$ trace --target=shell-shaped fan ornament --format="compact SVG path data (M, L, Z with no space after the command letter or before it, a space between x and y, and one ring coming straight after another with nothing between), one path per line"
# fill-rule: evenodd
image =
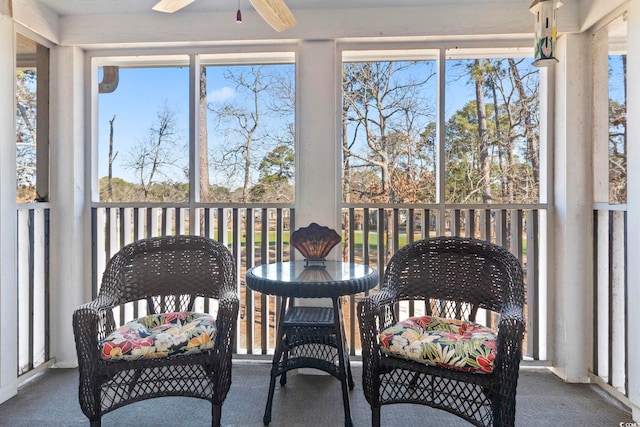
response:
M321 226L316 223L312 223L306 227L300 228L292 233L290 239L290 244L296 248L304 257L307 262L307 266L316 265L324 265L324 261L331 249L341 242L341 237L336 231L325 226Z

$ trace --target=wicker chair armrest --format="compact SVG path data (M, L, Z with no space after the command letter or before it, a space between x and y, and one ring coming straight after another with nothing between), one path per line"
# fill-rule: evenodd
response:
M508 320L513 320L520 321L524 323L524 309L521 305L517 304L504 304L500 312L500 322Z
M380 291L374 294L367 296L362 300L369 300L373 301L376 306L381 307L387 305L392 305L397 302L397 297L395 292L390 288L385 288L383 287Z
M498 332L502 333L504 327L508 331L507 335L522 342L525 328L524 308L522 306L515 304L505 304L500 311L500 316L498 326Z
M522 358L522 342L525 330L525 323L522 307L511 305L503 308L498 326L497 347L497 356L495 362L494 375L496 376L494 390L495 396L494 421L495 425L502 425L507 420L512 420L515 412L515 400L520 362Z
M512 318L513 319L504 319L499 322L498 330L499 332L497 338L497 350L499 355L508 355L508 357L514 357L521 358L521 349L525 328L524 321Z
M393 305L395 302L394 294L383 288L380 292L366 297L358 301L357 305L359 326L360 327L363 358L379 358L379 353L378 334L392 323L393 315Z
M395 301L394 294L383 288L381 291L376 294L368 296L358 301L357 306L357 312L360 331L363 367L363 391L368 402L373 405L377 405L379 397L378 393L379 383L378 377L379 373L379 362L381 357L381 353L378 338L380 331L387 327L394 317L393 314L393 305Z
M375 348L375 343L377 340L375 338L379 331L379 315L381 306L371 295L362 299L357 302L357 310L359 326L361 333L361 339L363 348L363 352L365 352Z
M75 310L72 317L73 328L76 345L78 364L81 365L81 371L90 372L94 370L100 357L98 344L100 340L107 336L115 327L115 321L113 315L112 306L103 299L98 299L82 305Z
M374 305L377 316L378 323L377 324L378 332L383 330L391 326L396 322L395 309L395 305L398 301L397 295L393 289L383 288L377 293L371 296L370 297Z
M357 306L357 315L359 324L361 343L363 369L362 373L363 389L366 398L369 403L373 404L377 402L378 392L378 377L380 352L378 339L380 311L385 304L380 304L380 298L375 295L366 297L358 301Z
M239 298L236 292L232 291L226 291L219 296L219 306L217 316L217 325L216 348L222 353L227 353L231 354L233 347L233 343L239 310Z
M378 293L365 297L358 302L358 305L362 305L362 312L363 318L366 317L367 329L371 329L375 332L375 336L379 332L392 325L394 321L393 311L394 305L397 302L395 293L394 293L389 289L382 288Z
M498 354L516 355L514 353L518 352L518 358L520 357L521 345L524 336L525 328L525 323L523 307L514 304L510 305L506 305L502 308L498 325Z
M237 324L237 319L239 311L239 298L236 292L230 291L225 291L219 297L219 304L216 323L217 327L216 337L214 347L215 361L216 365L214 369L215 373L215 386L216 392L214 396L214 401L218 404L222 404L226 397L231 384L232 370L232 359L234 347L235 332Z
M103 338L114 330L115 326L115 320L113 314L113 309L118 306L117 298L101 295L95 299L76 308L74 312L74 332L83 334L87 334L87 325L91 328L95 325L96 329L95 333L98 340ZM76 331L76 318L80 327ZM94 334L93 330L88 333Z

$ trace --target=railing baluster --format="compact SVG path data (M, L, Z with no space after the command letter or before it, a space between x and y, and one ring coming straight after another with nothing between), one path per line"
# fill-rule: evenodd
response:
M43 293L42 299L43 319L43 323L42 327L43 333L44 356L43 363L50 359L50 233L50 212L48 208L46 209L40 209L42 221L42 247L39 248L42 253L43 271L42 283Z
M406 232L407 243L411 243L414 241L415 227L415 211L413 208L409 208L408 211L407 215Z
M612 305L611 320L611 329L616 332L610 335L611 339L611 386L622 392L626 392L626 360L627 344L626 339L627 335L626 312L626 269L624 252L626 252L625 241L625 227L624 212L618 211L611 212L610 261L611 300Z
M495 240L493 240L492 231L493 227L492 226L492 210L488 209L484 209L486 210L481 211L481 225L482 229L481 233L482 237L481 238L485 240L491 242Z
M363 242L362 247L363 255L363 262L366 266L370 264L370 257L369 242L370 220L369 209L364 207L363 212Z
M276 231L275 254L275 258L276 262L281 262L283 259L284 246L283 237L283 212L282 208L276 208Z
M377 253L378 257L377 264L377 271L384 271L384 267L386 266L386 256L385 252L386 250L384 236L385 238L385 213L383 208L379 208L377 211Z
M356 251L355 236L355 227L356 229L355 222L356 224L355 217L355 209L350 209L347 216L348 223L347 227L348 233L348 258L349 262L355 262L356 256L355 249Z
M201 230L201 235L211 238L213 238L212 230L211 225L211 214L212 210L210 208L206 207L201 210L202 211L202 215L199 219L203 222L203 226Z
M390 247L392 247L394 252L398 250L399 244L399 209L395 207L392 211L392 238L391 236L392 241Z
M455 209L454 212L452 236L460 236L461 226L461 213L460 209Z
M34 316L30 314L34 312L35 283L34 272L34 247L35 243L34 226L34 210L30 208L28 218L28 262L29 268L27 272L28 276L28 306L29 310L28 335L28 369L31 370L34 366Z
M160 235L163 236L170 235L171 233L168 222L169 222L170 213L166 207L160 209L161 216L160 223L160 229L161 227Z
M245 285L245 300L246 340L247 354L253 354L254 342L255 323L254 319L255 309L254 303L255 293ZM247 269L254 266L254 249L253 244L254 216L252 207L245 210L245 268Z
M518 258L521 263L523 263L523 241L522 237L523 231L523 212L520 208L512 212L511 230L512 230L511 252Z
M473 209L466 210L465 237L469 237L473 238L476 237L476 224L475 211L474 209Z
M267 340L269 324L268 319L269 319L268 298L267 294L261 294L260 301L260 306L261 314L260 318L261 326L260 334L261 342L260 346L262 354L267 354ZM263 208L261 214L261 240L262 240L260 249L261 257L261 263L264 264L269 263L269 253L270 249L268 209Z
M244 283L244 271L256 264L295 259L295 252L288 250L285 232L296 228L293 209L277 207L199 207L200 227L188 227L185 208L150 207L130 208L99 208L94 215L94 233L105 230L103 247L106 260L130 239L158 233L180 233L188 228L225 242L236 259L239 289L242 293L242 305L235 351L267 355L272 354L277 320L272 314L280 309L281 299L257 294L247 289ZM442 212L437 209L405 207L377 207L350 207L343 217L347 246L343 254L348 261L370 264L372 260L382 276L389 256L406 244L432 235L432 215L448 215L446 234L477 236L501 244L507 244L513 252L526 261L528 286L538 286L537 269L538 210L527 210L524 222L522 209L454 208ZM355 306L358 296L345 298L346 332L351 355L359 355L360 347ZM537 295L531 296L537 289L529 289L529 301L527 355L538 355ZM407 312L411 315L423 314L422 306L410 305ZM132 315L130 310L120 310L119 321L129 320ZM201 305L207 311L215 308L208 300ZM104 225L98 226L100 215L105 219ZM270 241L272 231L275 235L275 242ZM376 233L375 242L371 242L372 233ZM133 316L139 315L135 306ZM424 312L431 308L426 304ZM99 254L100 244L95 249ZM522 244L526 237L526 247ZM524 255L523 246L528 251ZM375 223L375 230L370 226Z
M239 221L239 209L234 207L231 211L231 251L235 259L239 294L241 294L243 289L246 289L242 275L241 264L241 242L240 238L241 234L241 229ZM242 332L242 323L246 315L246 308L243 313L241 305L240 310L240 314L236 331L237 338L234 343L234 352L238 353L238 348L241 344ZM223 229L219 229L219 233L222 232L226 241L226 234L227 226Z
M429 209L424 209L422 215L421 233L421 237L422 239L430 237L431 233L431 214Z

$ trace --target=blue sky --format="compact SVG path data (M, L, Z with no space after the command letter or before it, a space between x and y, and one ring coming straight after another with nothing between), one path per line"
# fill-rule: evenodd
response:
M129 156L129 150L142 140L148 137L149 130L157 120L157 114L165 104L175 113L177 139L183 144L188 144L189 132L189 67L168 67L166 68L120 68L118 88L112 93L100 94L99 103L99 176L106 176L108 164L109 121L116 115L114 123L114 152L118 152L114 165L114 177L119 177L131 181L135 179L130 171L122 167ZM221 67L212 68L208 67L208 82L215 81L221 82L209 88L208 101L214 104L232 99L236 96L235 89L223 80ZM188 149L180 149L180 165L186 167L188 164ZM172 178L178 179L182 176L178 168Z
M618 102L622 103L624 100L624 86L623 82L624 82L621 58L621 55L610 55L609 58L609 67L610 71L609 78L609 94L610 98Z
M114 163L114 177L120 177L129 181L135 179L122 166L129 156L128 150L147 137L149 129L156 120L160 108L166 103L169 108L176 113L177 131L178 137L186 143L188 139L188 99L189 89L188 85L189 69L185 68L153 68L121 69L117 88L113 93L100 94L99 103L99 176L107 176L109 132L109 122L115 114L114 129L114 152L118 153ZM188 163L188 151L183 160Z
M100 94L98 123L99 131L99 177L107 176L109 129L109 121L115 114L114 131L114 152L118 153L114 163L114 176L135 182L133 172L122 167L130 156L131 148L148 137L150 127L157 121L157 113L166 104L175 113L178 154L180 166L167 173L168 177L177 180L183 180L181 168L188 166L188 150L187 146L189 131L188 87L189 71L188 67L169 67L165 68L120 68L119 86L113 93ZM450 116L469 100L475 99L474 86L464 77L457 79L451 75L465 72L466 67L454 66L457 61L448 61L447 66L448 83L447 88L446 115ZM232 83L224 79L222 74L226 67L207 67L208 84L208 101L218 105L225 101L233 100L237 95ZM432 99L435 112L435 87L436 81L434 77L427 90L427 97ZM215 138L210 131L210 141Z

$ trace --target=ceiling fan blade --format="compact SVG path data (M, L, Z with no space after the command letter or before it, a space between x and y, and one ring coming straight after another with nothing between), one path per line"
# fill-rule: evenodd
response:
M156 11L168 13L172 13L177 11L185 7L196 0L160 0L152 9Z
M251 3L256 10L269 25L277 31L280 32L288 29L296 25L296 21L293 15L283 0L250 0Z

